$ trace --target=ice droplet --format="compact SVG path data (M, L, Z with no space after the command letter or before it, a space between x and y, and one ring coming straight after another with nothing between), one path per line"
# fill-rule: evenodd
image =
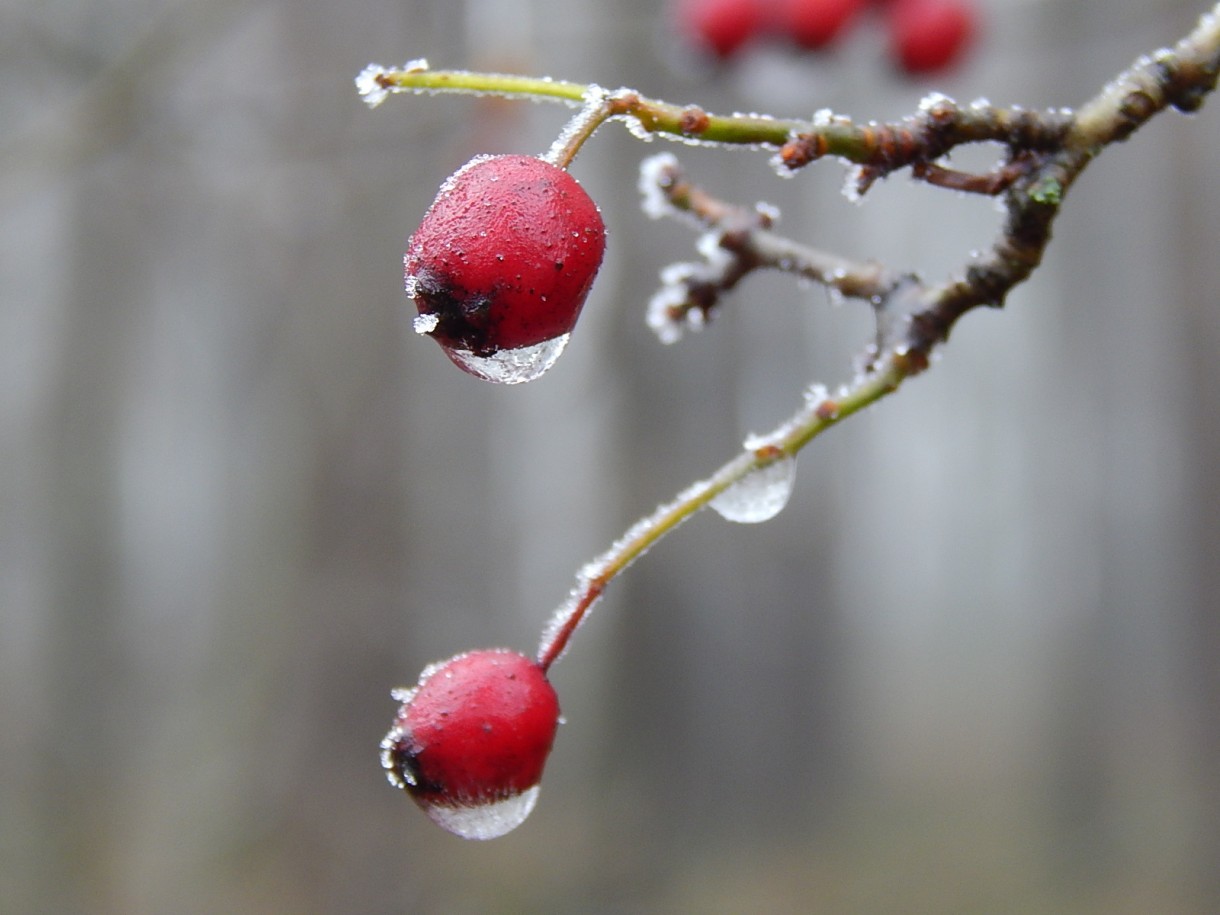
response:
M767 521L776 515L785 507L793 488L796 463L794 458L786 457L750 473L711 500L710 506L727 520L742 523L757 523Z
M529 815L535 807L540 789L538 784L520 793L503 799L468 805L420 804L424 812L436 825L462 838L476 840L488 840L502 836L519 826Z
M487 356L481 356L466 350L445 347L446 354L464 370L490 382L504 384L517 384L534 380L547 371L560 356L567 344L570 334L565 334L537 344L511 349L503 349Z

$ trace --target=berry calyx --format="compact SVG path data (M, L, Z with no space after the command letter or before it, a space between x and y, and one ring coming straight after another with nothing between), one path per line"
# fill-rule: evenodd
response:
M419 310L414 329L435 339L461 369L488 380L511 384L531 380L551 366L562 350L584 304L605 252L605 228L596 204L567 171L541 159L522 155L476 157L447 179L408 244L404 260L406 292Z
M775 11L775 28L785 35L799 47L809 50L821 50L838 38L858 15L865 5L865 0L778 0Z
M885 9L890 36L891 53L898 66L908 74L928 74L942 71L958 62L973 38L977 28L976 18L973 6L963 0L892 0Z
M763 0L681 0L677 10L679 28L690 41L721 60L728 60L738 53L761 33L766 22L767 12Z
M527 817L536 802L541 776L554 739L560 714L557 696L539 663L509 649L487 649L464 653L425 668L416 687L394 692L401 705L393 725L381 744L381 761L391 783L404 789L437 825L465 838L491 839L511 831Z

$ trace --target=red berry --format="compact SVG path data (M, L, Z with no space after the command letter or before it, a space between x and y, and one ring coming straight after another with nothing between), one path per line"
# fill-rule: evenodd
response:
M866 0L779 0L775 12L775 27L802 48L816 50L827 46L839 36L864 7Z
M605 227L595 203L568 172L541 159L520 155L475 158L445 181L407 247L405 258L406 289L419 311L415 329L433 337L460 368L489 380L507 382L527 381L540 374L556 359L578 317L602 261L605 245Z
M691 41L722 60L730 59L759 34L765 22L766 14L763 0L684 0L679 5L677 12L680 28Z
M977 26L973 7L962 0L892 0L886 11L890 33L891 51L898 65L907 73L916 74L938 72L957 62L973 37Z
M559 718L558 699L542 668L533 660L507 649L486 649L462 654L425 668L416 687L394 693L402 703L393 726L382 742L382 763L391 782L406 791L435 823L465 838L486 839L499 836L518 826L533 808L544 766L554 739Z

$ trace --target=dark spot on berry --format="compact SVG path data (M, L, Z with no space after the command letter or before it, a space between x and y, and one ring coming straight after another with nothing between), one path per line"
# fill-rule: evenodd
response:
M495 354L500 348L494 345L496 321L490 310L495 294L472 293L455 284L439 271L422 269L417 272L414 298L420 314L436 316L438 325L428 334L448 347L469 351L481 357Z
M411 748L409 737L404 737L390 750L390 759L393 770L408 791L413 794L434 794L444 791L444 786L427 780L423 777L418 760L419 750Z

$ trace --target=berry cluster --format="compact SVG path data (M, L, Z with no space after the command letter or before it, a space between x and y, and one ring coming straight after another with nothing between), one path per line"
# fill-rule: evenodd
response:
M785 42L803 51L823 50L842 37L870 4L880 12L889 38L889 54L896 65L909 75L939 72L959 62L977 30L976 11L970 0L870 0L678 0L676 16L682 34L706 52L725 61L757 41Z

